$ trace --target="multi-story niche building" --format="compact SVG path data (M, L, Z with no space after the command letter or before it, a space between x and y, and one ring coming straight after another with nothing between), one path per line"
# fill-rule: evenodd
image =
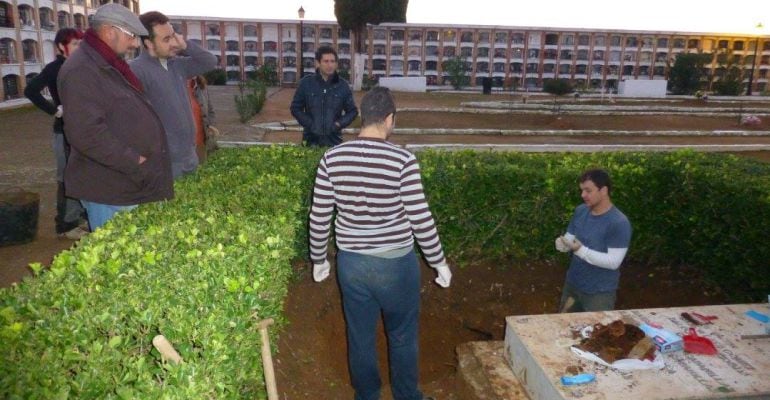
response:
M394 76L425 76L429 85L443 85L446 74L442 69L442 62L460 56L469 68L472 83L479 84L484 77L492 78L496 86L539 89L546 79L567 78L579 87L591 88L614 87L622 79L666 79L677 54L693 52L717 53L728 52L745 71L745 84L754 64L753 90L758 93L766 89L770 65L770 37L712 33L575 29L465 25L405 24L390 23L367 27L365 72L371 77ZM302 39L298 38L300 23L296 20L257 20L183 17L172 17L176 29L217 55L231 82L239 81L253 68L266 64L273 64L284 84L296 84L300 61L306 74L314 71L314 51L319 46L328 44L336 48L340 57L340 69L351 68L354 40L353 33L330 21L302 21ZM718 76L725 71L715 55L712 63L706 66L707 72Z
M125 6L139 14L139 0L0 0L0 74L2 81L0 88L0 101L21 97L27 80L40 72L45 65L55 59L54 37L59 28L72 27L84 30L88 27L88 18L101 5L114 2Z
M395 76L425 76L429 85L443 85L446 74L442 67L445 61L460 56L470 71L471 83L479 84L483 78L491 78L496 86L539 89L546 79L569 78L577 87L593 88L614 87L622 79L666 79L677 54L688 52L728 52L743 69L745 85L753 70L752 87L755 94L766 90L770 66L770 37L716 33L573 29L469 25L403 24L384 24L368 27L365 43L365 71L370 77ZM230 82L236 82L245 78L248 71L266 64L275 66L281 83L291 85L297 82L300 62L306 74L314 71L314 51L319 45L328 44L336 48L340 57L340 69L347 70L353 66L354 34L329 21L258 20L194 17L171 17L176 29L216 55ZM56 31L62 27L88 28L88 17L102 4L117 2L139 14L139 0L0 0L0 101L21 97L28 79L41 71L43 66L55 58L53 42ZM715 57L706 72L717 76L725 70ZM297 37L302 25L302 38Z

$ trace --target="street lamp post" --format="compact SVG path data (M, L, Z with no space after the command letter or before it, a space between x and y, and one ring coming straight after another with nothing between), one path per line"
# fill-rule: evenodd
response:
M298 56L298 75L297 84L301 80L304 74L303 55L304 55L303 46L303 22L305 14L305 9L301 6L298 10L298 14L300 22L299 28L298 39L298 46L299 48L297 52Z
M757 34L755 41L755 47L751 67L750 73L748 81L747 96L751 96L752 94L753 79L755 70L755 66L757 62L757 55L759 44L759 34ZM761 30L763 27L762 23L758 23L756 26L757 31Z

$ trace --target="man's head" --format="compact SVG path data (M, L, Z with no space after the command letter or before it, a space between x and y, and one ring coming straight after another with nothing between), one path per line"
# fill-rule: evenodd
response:
M579 179L579 184L581 191L581 197L586 205L592 210L602 210L610 204L610 195L612 184L609 174L604 169L589 169L582 174Z
M315 56L316 62L316 66L324 79L327 80L334 74L337 68L338 56L335 50L329 46L320 46L316 51Z
M103 42L104 41L114 52L120 56L124 56L128 51L137 48L137 36L147 35L148 33L137 16L124 6L116 3L111 3L99 7L94 15L92 22L92 28Z
M141 22L148 32L148 35L141 37L141 41L144 47L152 57L161 58L169 58L175 56L180 50L179 42L168 17L161 13L156 11L152 11L143 14L139 17Z
M78 46L83 37L83 33L77 29L71 28L62 28L57 33L54 40L55 47L58 52L65 57L68 57Z
M362 129L364 129L378 125L382 125L387 130L387 134L390 135L395 127L395 120L396 108L394 99L389 89L385 87L377 86L366 93L362 100L360 108L360 114L362 121Z

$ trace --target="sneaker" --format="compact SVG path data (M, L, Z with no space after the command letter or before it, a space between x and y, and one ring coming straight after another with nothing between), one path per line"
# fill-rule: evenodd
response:
M61 238L65 238L71 240L79 240L83 237L87 235L89 232L85 230L78 226L66 232L57 235Z

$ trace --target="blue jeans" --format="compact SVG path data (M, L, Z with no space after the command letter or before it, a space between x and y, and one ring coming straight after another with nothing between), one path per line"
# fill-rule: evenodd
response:
M420 269L414 250L401 257L391 259L365 255L339 250L337 254L337 271L342 297L347 330L349 367L356 400L375 400L380 398L381 381L378 368L378 358L376 346L376 326L381 314L384 319L384 326L387 337L391 386L394 400L422 400L422 394L418 389L418 326L420 302Z
M87 212L90 228L93 231L102 226L114 216L117 212L130 210L136 208L138 205L120 206L103 204L82 200L81 201Z
M582 312L605 311L613 310L616 302L616 291L596 293L586 293L576 288L565 282L562 293L559 309L560 313Z

